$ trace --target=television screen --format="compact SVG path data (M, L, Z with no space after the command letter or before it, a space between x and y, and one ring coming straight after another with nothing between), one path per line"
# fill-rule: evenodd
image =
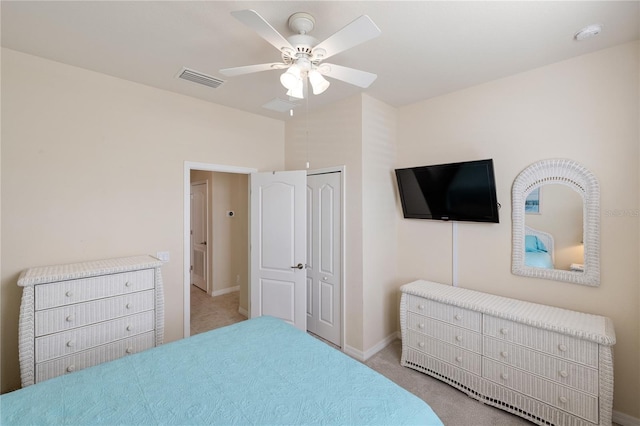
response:
M493 163L491 159L399 169L395 169L404 217L408 218L465 221L488 222L499 222Z

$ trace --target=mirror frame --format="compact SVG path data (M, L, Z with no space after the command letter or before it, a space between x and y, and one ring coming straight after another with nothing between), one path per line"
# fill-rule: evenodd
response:
M516 275L560 281L591 286L600 286L600 192L598 180L589 170L574 161L566 159L550 159L536 162L527 167L516 177L512 189L512 273ZM525 229L525 200L531 191L546 184L559 184L567 186L579 193L583 200L583 231L584 253L584 272L578 272L554 269L548 269L526 266L524 261Z

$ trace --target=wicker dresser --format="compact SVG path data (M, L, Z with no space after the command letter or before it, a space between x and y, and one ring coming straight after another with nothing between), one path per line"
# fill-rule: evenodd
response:
M70 264L30 268L22 272L17 283L23 288L19 327L19 352L22 387L61 375L108 361L161 344L163 340L164 322L163 289L160 268L163 262L153 257L144 255L139 256Z
M416 281L402 287L401 309L402 365L431 375L461 390L476 399L523 417L535 423L543 425L610 425L612 417L613 381L612 346L615 342L614 327L608 318L501 297L426 281Z

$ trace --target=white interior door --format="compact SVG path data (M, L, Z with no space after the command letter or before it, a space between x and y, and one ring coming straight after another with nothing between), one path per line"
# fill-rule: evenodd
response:
M305 271L306 259L306 171L289 171L284 172L254 173L250 174L251 200L251 242L250 317L266 315L280 318L306 331L306 275Z
M342 293L341 254L341 177L339 172L307 175L307 263L307 330L336 345L341 346L341 297Z
M190 267L191 283L207 292L207 248L207 236L208 232L207 221L207 211L208 193L207 195L207 182L191 183L191 229L190 233L191 237L191 265Z

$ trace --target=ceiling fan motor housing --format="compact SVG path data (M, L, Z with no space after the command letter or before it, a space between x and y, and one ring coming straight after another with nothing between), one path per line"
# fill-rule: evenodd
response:
M312 30L315 24L315 20L313 16L308 13L304 12L298 12L291 15L288 20L288 25L291 30L296 33L301 34L306 34Z

